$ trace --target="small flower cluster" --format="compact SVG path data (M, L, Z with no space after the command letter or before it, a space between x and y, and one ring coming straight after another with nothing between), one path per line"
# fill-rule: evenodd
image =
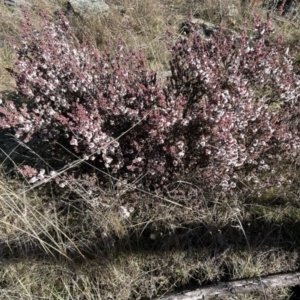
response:
M26 177L30 178L29 183L33 184L39 181L42 182L48 182L53 179L56 178L57 172L55 171L51 171L49 175L46 175L45 173L45 169L40 169L39 173L35 168L30 167L32 166L25 165L22 167L18 168L18 172L25 177Z
M178 172L192 173L205 190L219 187L225 192L236 188L242 176L254 179L274 168L273 162L288 160L298 161L300 144L299 133L299 107L300 79L293 67L294 54L281 44L280 40L270 41L271 26L269 21L263 23L255 18L254 38L250 38L246 31L240 35L229 33L223 28L213 34L210 39L203 39L197 26L191 24L190 36L180 38L170 48L172 57L170 61L171 75L164 88L156 77L156 73L148 70L144 56L140 51L128 50L121 41L116 49L109 48L100 53L93 44L86 41L79 43L62 14L58 23L51 23L45 15L41 30L34 29L26 12L21 45L12 41L18 55L16 70L8 69L16 81L19 94L31 100L30 104L18 107L11 101L0 104L0 127L15 129L16 137L23 137L26 143L37 133L55 147L55 140L65 140L70 150L94 164L98 169L107 170L123 181L137 181L145 187L164 188ZM47 179L43 170L39 172L26 166L20 172L25 176L29 176L31 181ZM58 182L62 187L71 180ZM266 186L258 180L258 185Z

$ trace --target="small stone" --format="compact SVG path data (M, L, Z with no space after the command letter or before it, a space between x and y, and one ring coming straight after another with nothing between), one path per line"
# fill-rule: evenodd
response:
M108 4L101 0L70 0L68 3L68 12L72 11L76 14L78 14L84 17L87 13L98 14L103 14L108 11L109 7Z
M4 0L4 4L11 7L19 7L23 5L24 6L29 6L29 7L32 5L27 2L28 1L22 0Z

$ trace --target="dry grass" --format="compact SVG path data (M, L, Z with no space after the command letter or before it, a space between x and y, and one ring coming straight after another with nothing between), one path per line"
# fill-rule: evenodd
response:
M197 187L188 182L176 183L189 190L186 199L160 198L141 190L132 191L126 187L120 187L113 179L110 187L104 190L100 185L95 187L92 195L88 195L80 183L71 189L63 189L54 184L42 185L32 188L15 172L17 167L30 159L35 162L46 157L38 158L38 146L31 151L24 148L1 131L0 136L1 149L0 154L1 167L0 182L0 299L153 299L159 295L193 286L210 284L220 280L248 278L296 270L299 264L299 252L300 240L298 236L300 220L299 191L297 185L286 187L275 187L267 191L260 198L237 194L227 199L219 199L209 195L203 195ZM187 18L191 10L195 17L212 22L225 22L229 26L239 29L245 19L249 18L254 10L264 17L265 13L260 6L248 7L235 0L217 1L164 1L112 0L107 2L114 6L106 16L83 19L76 16L69 16L72 25L77 30L78 38L89 33L101 49L108 43L115 44L121 37L128 46L145 50L150 68L163 71L167 68L168 54L161 40L167 28L178 29L181 22ZM0 40L4 35L17 36L21 13L0 3ZM12 92L14 85L12 79L3 71L4 67L11 66L15 55L6 43L0 50L0 92ZM290 290L282 289L227 299L290 299ZM33 1L28 1L33 8L34 20L38 25L39 19L36 8L38 4L50 14L65 7L64 1ZM275 20L276 30L282 29L288 42L292 35L300 33L287 21ZM230 5L236 5L237 13L233 18L228 9ZM128 218L124 217L124 210L134 210Z

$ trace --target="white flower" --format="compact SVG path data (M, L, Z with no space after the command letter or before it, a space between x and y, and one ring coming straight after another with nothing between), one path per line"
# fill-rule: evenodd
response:
M78 146L78 142L77 139L76 139L73 137L70 142L70 145Z
M67 183L63 182L58 185L62 188L63 188L67 185L65 184Z
M112 163L113 159L112 158L105 155L103 155L103 159L108 165Z
M39 180L39 179L35 176L33 177L29 180L29 183L34 183Z
M189 121L188 120L184 120L182 123L183 126L187 126L189 123Z
M120 206L119 210L122 216L127 219L128 218L130 217L130 213L127 208L123 207L125 206Z
M265 71L266 74L270 74L271 73L271 69L270 68L266 68Z
M179 158L180 157L184 157L185 153L186 152L182 151L178 153Z
M48 111L49 115L51 116L55 114L56 113L51 107Z
M32 126L33 125L27 124L26 123L23 129L26 133L29 132Z
M50 173L50 176L53 177L57 175L57 172L52 170Z

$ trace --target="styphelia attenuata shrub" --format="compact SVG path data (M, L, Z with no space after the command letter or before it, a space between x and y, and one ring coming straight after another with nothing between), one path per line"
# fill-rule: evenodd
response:
M189 37L179 37L173 45L169 44L171 76L163 86L155 72L148 70L145 58L141 52L128 49L121 41L116 49L109 45L106 51L100 52L87 40L80 43L62 14L57 22L50 21L44 14L44 21L40 29L34 28L26 11L21 34L22 42L11 41L17 54L16 68L8 70L15 79L18 93L29 100L18 108L13 101L6 101L0 105L0 127L13 128L16 136L27 142L35 135L55 148L58 141L63 141L70 151L90 162L99 169L128 182L136 181L145 188L164 190L169 182L183 178L193 178L204 190L217 189L223 192L246 186L240 182L246 178L254 183L260 189L269 184L259 179L260 174L276 172L278 161L297 161L299 154L299 77L293 68L294 54L278 40L270 39L271 27L269 21L263 23L256 18L252 38L244 31L240 35L221 28L208 38L202 36L197 25L190 24ZM20 170L23 175L29 175L32 181L47 180L47 175L24 165ZM97 169L91 171L99 175Z

